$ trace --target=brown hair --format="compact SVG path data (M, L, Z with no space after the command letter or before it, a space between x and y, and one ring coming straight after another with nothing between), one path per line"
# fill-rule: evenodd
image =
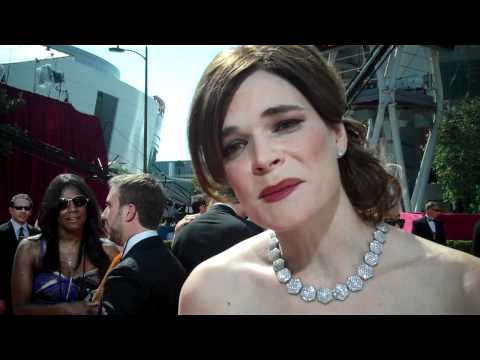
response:
M142 226L148 229L156 230L160 223L161 219L166 203L166 199L163 188L160 182L152 176L147 174L129 174L125 175L119 175L114 177L109 180L109 185L116 188L118 192L120 206L133 203L136 207L139 215L139 221Z
M207 68L201 78L193 98L188 128L189 146L193 165L200 185L206 193L215 198L219 199L218 193L228 193L229 189L223 164L221 132L224 120L231 101L236 91L243 81L255 71L263 70L281 77L297 88L312 105L328 127L333 128L343 122L348 136L348 145L346 153L339 161L339 165L342 184L352 204L364 220L378 222L383 218L383 214L399 200L400 188L396 180L388 174L377 159L366 149L365 138L365 127L356 120L344 117L346 106L345 88L335 69L324 60L321 54L314 46L280 45L248 45L228 50L218 54Z

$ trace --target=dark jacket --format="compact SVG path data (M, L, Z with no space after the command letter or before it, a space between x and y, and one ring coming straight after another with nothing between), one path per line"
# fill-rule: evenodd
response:
M423 238L436 242L442 245L446 245L446 236L443 224L441 221L434 219L436 231L435 238L428 223L426 217L422 217L421 219L418 219L413 222L412 233Z
M473 239L472 243L472 247L471 252L474 256L480 257L480 221L479 221L475 224L473 234L472 240Z
M120 262L110 273L107 278L102 302L104 312L108 314L132 315L165 314L176 315L178 311L178 303L181 288L186 278L185 271L180 263L165 246L162 240L157 236L153 236L135 244Z
M12 314L11 297L11 283L12 269L17 246L18 246L19 242L16 237L14 229L10 220L6 223L0 225L0 299L5 300L6 308L5 314L8 315ZM27 225L30 235L31 236L39 233L31 225Z
M236 244L263 231L264 230L253 223L238 216L233 209L228 206L221 204L215 204L208 209L208 211L198 217L190 223L186 225L176 234L172 250L174 254L181 262L188 274L199 264L207 259L216 255L226 250Z

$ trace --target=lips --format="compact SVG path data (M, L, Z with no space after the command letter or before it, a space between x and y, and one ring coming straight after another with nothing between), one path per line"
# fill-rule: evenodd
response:
M275 185L264 188L259 195L259 198L268 203L276 202L281 200L285 198L291 194L303 181L299 179L295 178L289 178L282 181Z

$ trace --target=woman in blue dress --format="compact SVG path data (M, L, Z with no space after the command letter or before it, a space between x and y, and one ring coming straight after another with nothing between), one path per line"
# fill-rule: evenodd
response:
M93 192L80 176L72 174L61 174L52 180L44 196L39 217L39 226L42 230L41 234L22 240L17 249L13 270L12 285L13 309L15 314L42 315L82 315L92 313L93 308L84 300L91 291L95 290L113 258L120 250L112 241L101 239L103 231L100 219L100 212Z

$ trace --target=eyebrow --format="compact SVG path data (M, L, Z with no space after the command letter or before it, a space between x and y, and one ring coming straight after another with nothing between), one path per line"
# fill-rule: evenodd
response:
M262 112L261 117L266 117L284 113L287 112L297 110L305 110L304 108L296 105L280 105L272 107L271 107L267 109Z
M262 112L260 116L263 118L276 115L281 114L292 111L301 110L305 110L303 107L295 105L277 105L279 106L275 106L268 108ZM233 126L229 126L231 127L227 127L222 130L222 138L224 138L235 132L238 128L239 127Z

